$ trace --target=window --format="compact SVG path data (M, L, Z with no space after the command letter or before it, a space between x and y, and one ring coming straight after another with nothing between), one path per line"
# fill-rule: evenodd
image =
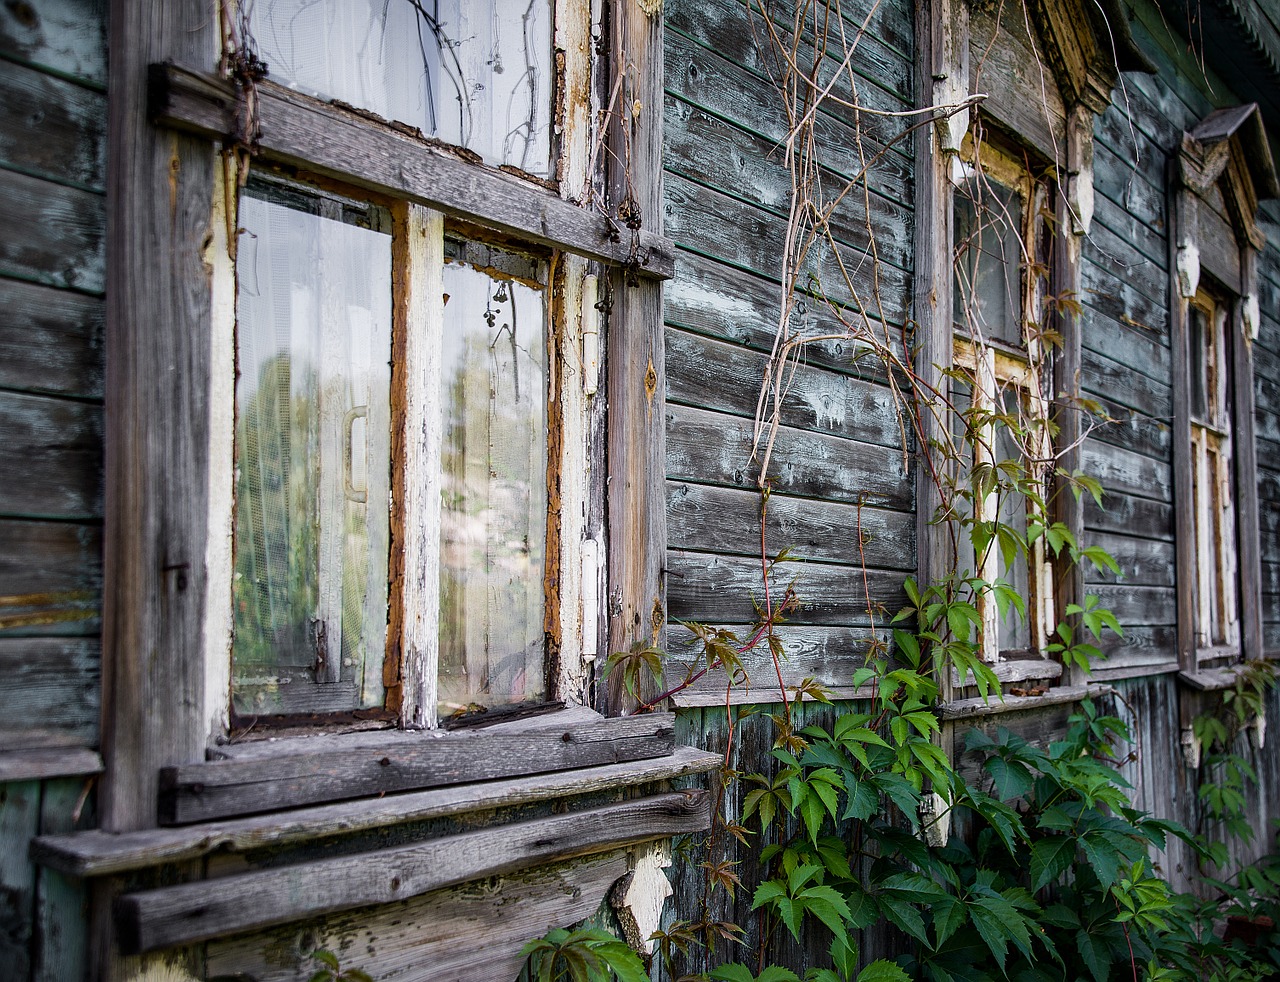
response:
M1240 649L1236 572L1235 480L1233 474L1231 383L1227 308L1201 289L1189 306L1188 362L1190 370L1190 469L1195 550L1194 615L1196 648L1200 658L1238 657Z
M982 623L978 633L982 654L989 663L1040 658L1054 621L1052 578L1043 540L1034 530L1044 522L1046 488L1051 451L1047 406L1040 379L1044 361L1044 340L1038 327L1045 276L1044 248L1047 187L1010 156L985 145L976 150L971 137L952 169L955 261L953 319L954 346L951 397L955 423L953 437L958 459L957 498L963 503L958 511L957 574L988 583L974 592Z
M238 256L235 562L233 593L232 693L235 711L245 716L368 710L383 707L389 612L406 601L439 614L437 708L444 715L471 707L541 699L545 694L544 602L546 537L547 403L546 260L446 233L444 222L425 220L421 233L433 238L419 256L402 245L409 223L392 221L390 209L275 177L254 175L242 197ZM416 597L388 595L389 561L392 545L393 403L401 409L403 431L437 434L420 478L441 503L395 516L402 532L434 543L438 574L415 586ZM392 389L395 333L427 340L424 371L438 382L439 399L419 403ZM393 279L439 281L443 304L406 310L398 325L392 319Z
M556 363L582 364L567 330L597 298L584 294L589 256L640 255L640 244L594 228L608 219L562 201L545 183L558 170L551 143L552 0L476 4L401 0L258 0L239 21L242 40L270 70L254 95L269 111L296 112L305 125L271 130L315 137L307 148L269 149L241 181L235 242L235 387L229 700L234 726L334 716L431 726L448 715L496 705L545 701L555 690L547 666L560 650L563 592L560 570L566 531L586 539L587 496L604 469L588 467L582 419L565 431L584 399L566 399ZM580 468L587 477L549 493L565 465ZM560 152L587 144L586 132L562 134ZM345 143L361 152L335 166L333 149ZM462 149L442 153L421 137L432 136ZM424 182L420 168L429 164L441 179ZM574 275L576 309L563 300ZM597 613L574 608L574 624Z

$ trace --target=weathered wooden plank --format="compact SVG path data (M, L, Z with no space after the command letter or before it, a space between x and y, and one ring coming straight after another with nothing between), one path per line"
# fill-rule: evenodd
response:
M873 620L883 624L904 605L903 574L829 564L788 562L774 565L769 579L770 597L775 606L781 603L789 587L794 586L799 605L786 617L789 624L844 625L868 625ZM755 605L765 606L764 578L759 560L672 550L668 555L670 616L684 620L717 623L746 623L755 618Z
M780 418L786 425L889 447L901 448L909 423L899 415L896 401L887 387L803 364L803 359L784 370L782 382L786 389L780 404ZM715 341L687 332L668 330L665 337L667 361L667 399L701 408L754 418L767 365L767 357L742 347Z
M682 250L678 255L677 277L665 285L665 315L669 323L765 352L771 352L779 325L782 290L776 279L754 275L709 258ZM855 311L843 310L798 289L798 301L788 328L789 338L823 338L803 344L804 359L808 364L873 375L882 370L879 360L865 353L865 348L855 345L849 325L873 332L873 337L898 357L905 348L903 325L886 325ZM847 323L841 323L839 316L847 317Z
M37 862L78 877L104 876L214 855L317 842L334 836L482 811L535 803L658 782L703 773L717 765L718 759L692 747L678 746L670 756L515 778L503 779L364 800L303 808L283 813L126 833L110 833L97 830L39 838L31 848Z
M101 757L96 751L84 747L66 746L67 747L6 750L0 750L0 782L42 780L50 778L98 774L104 769Z
M1127 278L1128 271L1109 261L1087 238L1083 249L1085 258L1081 263L1081 299L1087 308L1107 317L1116 323L1143 331L1154 340L1167 343L1168 331L1167 300L1154 300L1143 293Z
M8 61L0 62L0 162L32 174L102 190L105 184L105 147L106 97L101 93Z
M414 136L362 114L330 105L267 81L259 85L257 106L262 133L258 146L263 157L469 219L522 239L559 248L608 263L628 265L641 275L662 278L671 276L674 260L670 243L648 228L637 231L635 243L613 220L560 198L556 192L484 163L464 159L438 143ZM191 69L170 66L153 79L151 113L158 122L218 140L235 131L236 96L229 83Z
M668 34L664 52L668 92L713 114L750 128L768 141L784 144L790 130L785 102L768 79L753 74L673 31ZM896 135L901 125L895 120L890 129L870 115L863 116L865 128L861 133L857 128L824 112L814 118L813 134L818 153L826 167L848 179L858 176L882 147L885 138ZM906 204L910 202L910 158L902 149L892 149L877 157L871 174L880 193Z
M1111 680L1146 673L1155 673L1177 670L1176 628L1172 625L1159 626L1135 626L1126 628L1122 638L1108 632L1097 646L1103 651L1104 659L1094 663L1092 677L1101 680Z
M1166 626L1176 623L1176 592L1173 587L1105 584L1091 586L1088 592L1099 597L1101 606L1112 611L1123 627L1154 626Z
M1095 141L1094 178L1095 190L1107 197L1119 207L1142 220L1152 231L1161 232L1165 227L1166 217L1163 190L1166 154L1175 144L1162 147L1152 143L1144 134L1129 125L1123 109L1114 103L1106 112L1095 117Z
M723 669L711 670L672 698L677 707L740 705L780 702L778 676L780 671L784 687L798 686L808 679L816 679L840 698L851 698L856 691L851 684L853 673L864 664L872 641L887 644L887 631L861 627L837 627L785 624L775 627L775 635L783 643L784 655L776 667L766 643L760 643L740 656L749 681L737 679L729 692L729 678ZM698 669L701 650L688 630L682 626L673 626L669 633L668 645L672 660L668 666L669 685L674 686L686 677L689 668ZM747 624L727 625L714 625L733 631L745 645L752 637L753 627Z
M47 747L93 747L98 741L100 698L100 652L97 638L2 638L0 642L0 675L6 682L0 689L0 750Z
M103 301L99 298L16 280L0 278L0 372L0 386L12 389L97 399L103 394L103 337L105 313Z
M1155 373L1160 367L1158 360L1154 366L1141 361L1132 361L1127 358L1137 353L1138 344L1134 344L1117 353L1122 357L1112 359L1095 351L1088 352L1082 360L1081 387L1088 393L1100 395L1145 415L1167 421L1172 412L1172 393L1166 370L1163 381ZM1164 353L1164 368L1168 367L1168 349L1156 343L1149 342L1147 346ZM1136 333L1120 327L1116 332ZM1142 371L1133 366L1143 364L1147 372Z
M670 755L673 748L671 716L658 714L540 729L496 727L476 732L381 732L359 735L359 739L320 737L264 754L169 767L161 770L161 822L167 824L181 824L297 806L533 773L541 773Z
M1105 490L1150 498L1162 502L1172 502L1172 467L1168 462L1158 461L1124 448L1105 445L1091 440L1086 442L1082 452L1082 466L1085 472L1100 480Z
M106 43L106 16L107 0L40 0L39 3L17 2L0 5L0 49L21 60L93 83L100 87L105 85L107 72Z
M87 939L88 933L87 911L88 895L87 885L81 881L45 867L37 873L35 929L32 982L60 982L86 978L88 965ZM39 830L41 835L63 834L92 825L92 812L84 780L63 780L46 781L43 789Z
M677 42L675 32L735 64L771 91L785 69L780 52L771 41L764 16L771 18L773 29L788 54L794 50L796 63L808 74L815 62L813 5L808 8L810 16L802 22L802 37L797 44L792 36L793 16L788 4L752 3L750 8L735 0L681 0L663 12L669 33L668 50ZM847 56L838 25L832 21L818 66L817 85L828 88L833 99L891 113L910 108L910 60L886 48L874 34L874 28L859 38L855 55L843 72L839 69ZM902 128L900 120L862 116L865 135L880 141L892 138ZM822 111L827 115L850 122L857 118L855 110L828 100ZM852 30L845 36L852 42ZM908 146L897 152L909 152Z
M106 263L112 288L107 297L106 388L112 401L106 432L102 748L106 769L97 790L102 826L114 832L155 826L159 767L202 757L209 728L205 688L207 560L208 552L212 300L209 250L220 218L213 216L216 157L210 142L157 128L147 119L147 75L150 64L187 58L211 63L218 47L216 19L199 0L111 1L109 21L110 39L108 143L108 195L112 202ZM110 977L109 890L101 891L93 914L95 950Z
M376 976L406 982L509 982L520 973L520 950L529 939L542 936L551 928L569 926L596 914L609 888L628 870L626 855L615 851L601 855L439 891L378 909L331 915L303 927L312 942L302 951L297 944L298 928L293 926L232 938L217 938L207 945L207 971L210 978L251 978L261 982L296 982L310 978L318 966L309 953L316 948L341 952L344 967L363 967Z
M613 299L606 343L609 405L607 414L608 612L608 651L628 650L633 644L662 644L667 618L663 567L666 533L664 482L665 425L662 413L666 384L662 289L657 283L614 273L609 280ZM630 199L645 230L665 236L663 149L664 31L662 15L627 0L611 0L617 43L610 70L629 81L620 96L620 106L635 106L634 112L616 114L607 134L612 152L607 155L606 180L615 209ZM615 714L631 707L636 699L658 694L644 682L636 694L626 692L621 673L614 673L599 695L602 706ZM646 177L633 183L633 171Z
M669 97L666 104L666 139L664 161L667 171L752 202L774 213L784 223L790 206L792 177L785 163L785 148L708 113L675 97ZM861 182L851 185L849 178L820 167L809 194L820 207L828 207L828 230L839 242L856 247L864 245L873 231L881 260L904 268L910 265L911 208L876 192L878 173L869 175L865 188Z
M988 94L981 110L1030 143L1047 159L1056 160L1065 150L1065 110L1048 61L1040 53L1038 39L1028 34L1030 22L1021 4L1001 4L970 11L970 54L971 74L969 91Z
M39 634L93 634L98 632L102 584L101 567L101 529L99 525L2 519L0 523L0 637Z
M1171 543L1154 539L1140 539L1113 533L1093 533L1088 536L1087 545L1102 547L1122 569L1119 576L1107 570L1100 570L1086 563L1086 582L1126 585L1174 586L1176 582L1175 553Z
M22 476L24 480L0 482L0 513L14 516L90 518L102 515L103 476L102 449L103 412L100 406L56 398L0 391L0 430L6 437L0 444L0 473Z
M1173 509L1171 503L1154 501L1150 499L1121 492L1109 491L1105 494L1101 508L1095 504L1090 495L1085 497L1085 526L1087 530L1113 532L1147 538L1173 540Z
M944 720L973 720L1010 712L1023 712L1079 702L1083 699L1100 694L1096 685L1054 687L1042 695L1024 696L1005 694L998 699L977 697L957 700L940 706L939 715Z
M1218 279L1232 294L1239 295L1242 291L1240 252L1239 245L1234 231L1226 219L1212 208L1206 207L1201 198L1202 203L1197 210L1198 224L1198 234L1196 240L1200 253L1200 260L1204 269Z
M768 476L774 488L783 493L847 503L868 505L906 511L912 507L913 490L909 482L910 473L904 452L782 426L777 432ZM752 459L753 437L751 420L675 405L667 408L667 476L672 479L719 483L744 488L754 487L760 464Z
M31 942L35 909L35 869L27 854L28 844L38 830L40 794L40 784L35 781L0 784L0 957L11 979L28 979L31 963Z
M101 293L105 286L105 220L103 195L57 184L16 172L0 170L0 210L7 218L0 226L0 273L61 287L73 287L84 292Z
M1097 229L1091 226L1090 237L1096 245L1110 255L1118 257L1130 265L1148 264L1162 271L1167 268L1167 257L1166 236L1163 230L1154 230L1139 217L1134 215L1124 205L1112 201L1109 197L1098 195L1095 200L1095 222L1099 224ZM1154 282L1155 274L1148 271Z
M787 224L774 214L673 175L668 176L664 209L667 232L681 247L723 260L763 276L779 276ZM812 274L811 288L821 290L838 303L875 308L874 298L878 289L887 316L899 324L907 309L907 274L897 265L875 263L864 245L838 247L838 261L828 240L814 242L799 275L802 282Z
M1091 356L1097 356L1127 366L1129 371L1142 374L1156 383L1168 387L1170 383L1171 365L1167 334L1162 330L1158 333L1140 328L1106 316L1090 315L1086 312L1083 322L1084 348L1087 367ZM1107 394L1121 402L1126 402L1122 395L1104 392L1099 394Z
M499 875L535 865L631 843L704 830L710 823L708 792L690 791L656 795L593 809L439 838L415 845L230 876L213 880L126 894L117 901L117 924L123 951L140 952L298 920L357 907L394 902L481 877Z
M774 491L768 500L765 545L770 558L785 549L799 560L818 560L884 569L914 570L916 561L914 517L909 513L806 498L796 498ZM669 542L671 548L759 557L761 549L761 498L758 491L670 481L667 486Z

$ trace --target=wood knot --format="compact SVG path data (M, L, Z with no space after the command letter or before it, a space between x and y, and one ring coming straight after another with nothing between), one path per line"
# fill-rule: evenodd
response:
M644 385L647 400L651 403L656 392L657 388L658 377L651 359L648 362L647 369L644 378Z

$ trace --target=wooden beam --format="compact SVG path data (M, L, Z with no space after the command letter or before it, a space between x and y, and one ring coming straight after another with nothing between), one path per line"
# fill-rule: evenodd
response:
M699 831L710 826L709 794L701 789L649 797L518 824L499 826L401 847L128 894L117 899L116 913L120 947L128 953L144 952L358 907L395 902L480 877L491 876L630 843Z
M723 765L722 755L679 746L671 756L421 791L299 809L287 812L178 827L117 834L95 830L39 838L31 845L34 862L80 878L117 874L214 855L315 842L335 836L404 824L642 785L707 772Z
M607 332L608 427L609 652L625 650L634 643L662 645L667 615L663 572L666 546L665 355L661 282L650 279L637 280L616 269L609 280L612 303ZM609 131L612 148L608 178L611 208L624 226L626 215L637 228L623 228L624 241L643 243L645 234L661 235L663 200L663 30L661 8L631 0L614 0L610 7L612 70L624 80ZM619 712L632 703L617 676L609 680L605 699L609 712Z
M156 129L146 117L147 65L168 58L214 60L216 21L205 2L116 0L111 6L108 144L108 201L106 384L107 395L103 629L103 755L107 763L99 798L102 827L118 832L155 825L159 767L204 757L204 623L210 363L210 283L203 250L210 234L215 149L207 141Z
M1256 258L1251 255L1253 247L1246 245L1241 248L1240 264L1244 272L1243 295L1233 304L1227 330L1230 334L1229 357L1232 361L1232 433L1234 464L1237 564L1239 588L1239 606L1242 653L1247 660L1264 657L1261 560L1261 539L1258 492L1253 345L1243 308L1244 298L1257 292Z
M673 243L645 229L633 247L630 231L603 215L561 199L555 191L492 166L464 158L438 142L405 131L370 114L332 105L264 80L258 87L259 152L264 160L286 164L361 188L394 196L519 237L629 269L646 278L669 278L675 272ZM155 123L222 142L234 130L238 96L230 82L210 74L170 64L153 65L151 76L151 114Z
M29 749L5 752L0 752L0 784L13 781L30 780L41 780L49 778L98 774L103 770L102 758L96 751L83 747Z
M289 748L267 745L262 753L240 758L166 767L161 774L160 816L163 824L183 824L329 801L352 799L418 789L668 756L674 749L674 717L667 713L550 728L497 728L475 732L412 732L394 731L314 737Z

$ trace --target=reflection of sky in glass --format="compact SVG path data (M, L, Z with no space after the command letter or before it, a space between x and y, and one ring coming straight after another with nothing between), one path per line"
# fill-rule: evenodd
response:
M515 280L497 280L467 264L449 261L444 268L444 289L447 296L442 362L444 402L441 544L441 603L439 687L441 716L474 703L488 705L542 698L544 691L544 576L547 446L545 293Z
M466 0L259 0L251 5L251 29L272 79L326 99L335 99L414 126L446 142L467 147L492 164L512 164L542 177L550 173L551 17L549 0L496 0L490 4Z

